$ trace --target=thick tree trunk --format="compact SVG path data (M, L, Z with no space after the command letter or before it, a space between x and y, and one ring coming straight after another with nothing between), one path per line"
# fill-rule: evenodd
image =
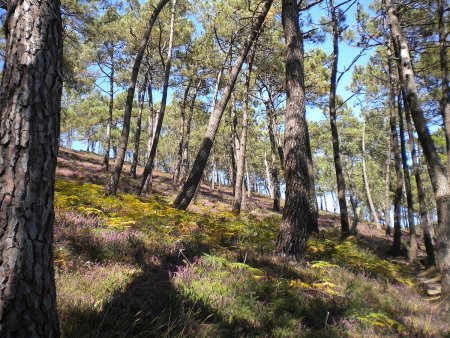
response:
M425 192L421 175L419 162L417 154L415 148L415 144L413 130L411 123L411 118L408 105L405 104L405 117L409 140L409 144L416 183L418 195L419 206L419 210L421 218L421 223L423 230L424 242L427 254L427 261L429 266L436 265L433 243L433 230L431 226L428 221L428 214L426 202L425 197ZM406 103L406 97L404 93L401 94L403 98L405 103Z
M5 28L6 40L3 78L1 83L0 106L0 246L0 337L59 337L59 328L57 314L52 248L54 216L53 208L55 171L57 159L62 85L62 27L59 0L8 1Z
M392 57L390 47L388 51L389 85L390 85L389 99L390 121L391 139L394 156L394 164L396 176L396 186L394 198L394 229L393 252L394 255L399 255L401 251L401 203L403 192L403 178L401 158L398 142L398 137L396 117L395 106L395 87L394 71L392 65Z
M182 190L175 200L173 205L178 209L186 209L191 201L197 187L199 183L210 153L222 116L230 97L240 71L244 62L253 43L258 35L273 1L274 0L265 0L262 10L256 21L251 28L251 32L243 46L236 62L230 72L230 77L219 102L215 106L213 112L210 117L206 134L202 141L200 148L188 178L183 186Z
M109 79L110 81L109 98L108 119L106 131L106 143L103 162L106 171L110 170L109 169L109 162L111 143L111 134L113 114L114 102L114 87L115 69L114 48L114 44L110 56L111 67Z
M149 155L146 162L144 170L142 176L140 187L137 193L140 195L144 190L148 177L152 177L152 173L157 149L166 107L167 101L169 82L170 73L172 60L173 48L174 30L174 26L176 3L177 0L172 0L171 17L170 28L170 32L167 56L165 67L164 79L162 95L161 102L155 129L153 136L152 145Z
M407 202L407 214L410 237L409 258L409 263L412 264L417 262L418 248L416 229L414 221L414 211L412 191L411 183L407 161L405 134L404 128L403 115L401 104L401 89L398 95L398 110L400 131L401 151L402 162L404 178L405 187ZM407 106L403 107L406 111Z
M253 43L252 52L249 57L247 68L245 84L244 103L243 115L242 120L242 125L238 158L236 165L237 170L236 175L236 183L234 191L234 201L232 211L234 214L239 215L241 210L243 189L243 185L245 166L246 159L247 137L248 126L250 85L252 69L257 46L257 37Z
M368 180L366 167L365 156L365 129L366 123L365 118L363 122L362 144L362 165L363 177L364 185L370 210L374 221L378 225L380 222L378 216L378 215L374 206L371 192Z
M141 64L151 33L153 26L159 14L163 8L168 2L170 0L161 0L154 10L147 25L142 41L140 45L133 65L132 72L127 94L124 116L123 117L123 125L119 148L113 171L105 191L106 195L116 194L123 166L127 148L129 136L132 109L136 85L139 71Z
M385 4L392 35L397 56L399 59L398 65L401 76L401 81L402 87L405 91L407 100L416 129L428 166L429 173L435 195L438 214L437 236L436 249L438 265L442 278L442 287L441 298L444 311L450 312L450 217L449 213L450 209L450 205L449 182L445 168L440 161L433 141L430 134L420 102L407 42L402 33L399 21L397 17L393 6L391 0L385 0Z
M391 177L390 171L391 165L391 141L392 137L391 133L391 129L389 128L387 143L386 167L385 180L385 197L384 206L385 224L385 228L386 235L390 235L391 233L390 217L391 203L390 197Z
M144 78L144 83L143 81L142 87L138 94L138 99L139 111L137 119L135 137L134 149L133 156L130 173L131 177L135 179L137 177L136 174L138 162L141 131L142 119L143 109L144 111L145 92L147 84L147 73Z
M284 164L284 170L286 186L286 197L284 210L277 241L277 253L295 259L302 259L306 252L306 243L308 232L308 225L317 223L317 213L314 213L312 202L316 196L310 196L312 182L308 165L310 150L308 128L305 115L305 99L303 45L303 39L299 24L297 0L282 0L282 21L286 45L286 91L287 97L285 119Z
M330 0L330 8L333 26L333 58L331 74L331 78L329 100L330 124L332 136L333 153L337 185L337 186L341 223L341 232L344 237L350 235L348 213L345 192L346 194L345 180L340 157L339 140L337 126L336 99L337 80L337 70L339 53L339 49L338 45L339 41L339 34L338 19L336 14L333 0Z
M181 174L181 170L183 159L183 147L185 138L186 116L186 109L188 98L189 93L192 83L192 78L190 78L186 87L180 107L180 118L179 135L179 139L177 147L177 157L174 174L173 175L173 183L176 184L179 182Z

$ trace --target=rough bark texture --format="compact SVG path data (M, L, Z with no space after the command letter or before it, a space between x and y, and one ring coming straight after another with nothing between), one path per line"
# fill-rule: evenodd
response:
M329 99L329 103L330 123L332 138L333 154L337 185L337 189L340 212L341 224L341 231L343 236L347 236L350 234L348 213L345 193L346 195L345 179L343 173L342 165L340 157L339 140L337 125L336 100L337 78L337 72L339 52L339 33L338 20L335 9L333 0L330 0L330 9L333 27L333 50L331 76Z
M303 51L303 39L299 24L297 0L282 0L282 21L286 45L286 91L287 97L285 119L284 164L284 170L286 186L286 196L284 210L277 241L277 252L282 255L294 259L301 259L306 252L306 242L309 223L317 223L317 214L313 212L314 207L310 204L316 196L310 196L312 183L308 166L309 137L307 124L305 116L304 68Z
M257 19L251 28L251 32L244 44L238 57L230 72L230 76L219 102L215 105L209 121L207 130L202 142L191 171L188 178L183 186L182 190L174 202L174 207L178 209L186 209L191 201L199 183L210 153L222 116L230 97L240 71L244 62L253 43L258 35L273 1L274 0L266 0Z
M142 119L143 110L144 108L145 92L147 84L147 74L146 74L141 88L138 94L138 99L139 111L136 123L135 139L133 157L130 172L131 178L136 178L136 174L139 156L139 151L141 131Z
M0 337L59 337L52 247L54 215L53 206L55 173L58 145L60 108L62 85L62 28L59 0L7 1L7 15L5 29L7 39L0 99L0 251L1 258L0 275Z
M170 73L172 60L173 49L174 27L175 14L176 4L176 0L173 0L171 9L171 13L170 32L167 59L165 64L165 68L163 88L161 101L160 108L157 119L152 141L152 146L146 162L144 170L142 176L140 187L138 191L138 196L143 192L148 178L152 177L152 173L157 149L166 107L167 101L169 82Z
M425 192L421 176L421 172L418 158L417 153L415 149L415 144L413 130L411 122L411 118L409 108L406 103L405 108L405 117L407 129L409 140L409 144L416 183L418 196L419 208L420 215L421 219L421 223L423 230L424 242L427 254L427 263L431 266L436 264L434 251L433 238L433 230L431 226L428 221L428 214L426 202L425 197ZM402 96L405 101L405 95L403 92Z
M410 237L409 256L409 263L416 263L418 258L418 245L417 240L416 229L414 221L414 211L412 191L410 176L408 167L406 151L406 146L404 126L403 115L401 104L401 90L398 96L398 102L399 128L400 134L401 154L403 170L405 187L407 200L407 214Z
M136 85L139 71L144 54L149 41L152 29L160 12L169 0L161 0L153 12L146 27L142 41L140 45L133 65L132 72L127 94L124 116L123 117L123 124L121 138L113 171L105 191L106 195L116 194L123 166L129 138L132 109Z
M391 235L390 215L391 205L390 196L391 176L390 172L391 164L391 131L389 127L387 143L386 165L385 182L385 198L384 205L385 225L385 229L386 235Z
M385 6L391 31L391 35L396 49L396 54L399 60L398 65L401 76L401 81L402 87L405 91L407 100L418 136L421 145L428 165L428 169L435 196L438 215L438 219L436 249L438 265L442 278L442 289L441 293L442 305L442 309L446 312L450 312L450 217L449 213L450 205L449 187L447 174L445 168L440 161L428 128L422 107L420 103L408 46L407 42L403 34L391 0L385 0Z

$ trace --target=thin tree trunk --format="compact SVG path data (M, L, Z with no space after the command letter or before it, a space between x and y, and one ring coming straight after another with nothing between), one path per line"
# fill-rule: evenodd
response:
M247 68L245 84L244 105L242 121L242 127L240 141L240 145L238 155L238 160L236 164L237 169L236 178L236 182L234 194L234 200L232 212L237 215L240 214L242 202L243 184L245 169L246 154L247 142L248 120L249 112L249 103L250 87L251 75L255 54L256 54L257 42L258 37L256 37L252 48L252 52L249 57Z
M308 128L305 116L305 96L304 73L303 44L303 38L299 23L297 0L282 0L282 21L286 45L286 91L287 97L285 119L284 164L284 170L286 186L286 197L282 220L277 240L277 253L295 259L302 259L306 252L306 243L308 232L308 224L317 224L317 213L312 212L315 205L311 205L316 196L310 196L312 180L309 168L309 154L310 150Z
M138 94L138 99L139 111L136 124L135 139L133 156L130 171L130 176L135 179L137 177L136 174L138 162L141 131L142 121L142 116L144 108L145 94L147 83L147 74L145 74L144 80L141 88Z
M175 200L173 205L178 209L186 209L191 201L197 187L199 183L210 153L222 116L230 97L240 71L244 62L253 43L258 35L273 1L274 0L265 0L262 10L256 21L252 26L250 35L245 42L235 63L230 72L230 77L219 102L215 105L213 113L210 118L206 134L202 141L201 145L192 169L184 185L182 190Z
M365 128L366 124L365 117L363 123L362 144L362 163L363 177L365 189L369 206L374 222L377 223L377 227L378 227L380 222L378 216L378 215L374 206L370 188L367 176L366 164L365 159Z
M450 205L449 182L445 168L440 161L435 146L433 139L431 138L420 102L407 42L402 33L400 25L393 6L390 0L385 0L385 4L392 36L396 50L396 54L399 59L398 65L401 76L401 81L402 87L405 91L408 104L425 157L427 161L429 173L435 196L438 215L437 238L436 248L438 267L441 273L442 279L442 289L441 293L442 307L443 311L450 312L450 217L449 213L450 209Z
M186 124L186 135L185 140L183 146L183 157L182 166L181 170L182 182L184 182L188 173L189 169L190 160L189 145L190 141L191 125L197 94L200 88L202 82L200 79L195 89L195 91L191 100L189 113Z
M231 94L230 115L230 156L232 171L232 181L233 197L235 193L237 170L237 159L239 151L240 145L239 138L237 132L237 124L236 105L235 100L234 93Z
M406 195L407 203L407 217L408 221L410 238L409 257L409 263L411 264L417 262L418 248L417 240L416 229L414 221L414 211L412 191L411 183L407 161L406 146L404 126L403 117L403 113L401 107L401 89L398 95L398 110L399 118L400 134L401 148L402 162L404 178ZM408 108L404 107L405 111Z
M411 123L411 118L408 105L407 104L406 97L404 93L401 94L405 103L405 117L409 140L409 144L416 183L418 195L419 206L419 210L421 218L421 223L423 230L424 242L427 254L427 259L428 265L432 266L436 264L433 244L433 230L428 221L428 214L427 207L425 199L425 192L421 175L418 157L415 148L415 144L413 130Z
M109 160L111 144L111 134L113 114L114 102L114 86L115 70L114 49L114 45L110 58L111 63L110 76L109 81L110 79L109 102L108 115L108 119L106 131L106 144L103 162L106 171L110 170L109 169Z
M7 1L7 14L5 20L5 55L0 95L0 226L1 231L0 246L0 337L59 337L52 248L54 216L53 206L55 174L58 146L62 84L62 26L59 0L30 1Z
M153 88L152 84L153 82L150 63L149 65L148 72L148 85L147 87L149 112L147 130L147 159L151 151L153 139L155 123L154 124L155 118L155 112L153 104ZM149 175L144 185L143 192L147 192L151 189L152 181L152 176Z
M274 197L274 188L272 182L272 180L268 163L267 158L267 154L265 151L264 156L264 164L266 176L267 187L269 194L270 198L273 199Z
M175 184L179 182L181 174L181 170L183 159L183 148L185 137L186 115L186 109L189 92L192 84L192 78L190 78L186 87L180 107L180 123L179 136L179 140L177 148L177 160L173 177L173 183Z
M139 196L143 191L148 177L152 177L152 173L154 165L155 158L158 145L167 103L169 81L172 59L173 50L174 28L175 15L176 3L177 0L172 0L171 17L170 28L170 32L167 56L167 60L165 66L164 81L163 86L162 97L159 111L155 129L152 142L152 146L144 169L141 182L140 187L137 193Z
M275 113L273 105L273 101L270 100L270 102L266 102L267 128L268 127L269 140L271 145L271 181L273 189L273 211L280 211L280 201L281 195L280 188L280 184L278 176L277 148L277 145L275 131Z
M394 255L399 255L401 251L401 203L403 192L403 175L401 167L401 157L398 142L398 137L395 107L395 88L392 61L391 49L389 47L388 52L389 82L390 86L389 102L390 116L391 142L392 142L394 157L394 164L396 176L396 186L394 198L394 229L393 252Z
M123 125L120 143L117 156L112 174L109 182L106 188L105 194L108 195L116 194L123 166L127 148L129 136L132 109L136 85L140 67L146 48L148 44L153 26L159 14L163 8L168 2L170 0L161 0L154 10L147 25L142 41L140 45L133 65L132 72L126 99L125 110L123 118Z
M338 20L336 14L333 0L330 0L330 8L333 25L333 56L329 100L330 124L332 136L333 153L336 177L339 206L340 210L341 226L341 232L344 237L350 234L348 213L345 193L346 195L345 179L343 173L342 165L340 157L339 140L337 126L336 99L337 79L337 71L339 53L339 49L338 45L339 41L339 33Z
M390 196L391 176L390 172L391 162L391 141L392 137L391 133L391 129L389 128L387 143L386 167L385 184L385 192L384 211L385 219L386 235L390 235L391 233L390 217L391 203Z

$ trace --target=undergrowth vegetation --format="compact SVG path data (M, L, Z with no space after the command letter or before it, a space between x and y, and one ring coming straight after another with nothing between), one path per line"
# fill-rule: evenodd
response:
M273 255L280 216L271 214L261 220L248 213L238 218L219 205L214 213L204 208L201 213L173 210L167 200L158 196L144 198L123 194L113 197L106 197L101 186L74 181L58 179L56 185L55 261L58 302L62 333L66 337L114 337L185 336L216 337L225 336L316 337L382 337L397 336L438 337L450 333L450 327L438 314L435 305L426 302L415 288L409 269L382 258L365 248L355 236L341 241L338 231L331 228L310 239L307 259L301 263L287 262Z

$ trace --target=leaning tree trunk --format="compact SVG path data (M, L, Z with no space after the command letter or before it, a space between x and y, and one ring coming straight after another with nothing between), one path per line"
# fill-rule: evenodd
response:
M416 229L414 221L414 211L412 191L411 182L407 162L405 134L404 128L403 115L401 104L401 89L398 95L398 109L400 133L401 149L401 154L403 170L405 187L407 200L407 214L409 229L410 236L409 259L409 263L416 263L418 258L418 247L417 240ZM404 110L408 109L405 105Z
M366 124L365 117L363 122L362 143L362 165L363 177L364 185L370 210L371 211L374 222L377 223L377 227L380 222L379 221L378 215L374 206L374 205L371 192L370 187L368 180L366 167L365 156L365 128Z
M162 97L159 111L155 129L153 136L151 149L146 162L141 181L140 187L138 191L138 196L142 193L145 187L148 178L152 177L153 165L154 163L160 135L166 107L167 103L168 90L173 50L174 28L175 13L177 0L173 0L171 11L170 33L169 40L168 48L167 59L165 66L164 81L163 86Z
M106 143L104 156L103 163L106 171L110 170L109 169L109 162L111 143L111 134L113 114L114 102L114 84L115 70L114 49L114 45L110 56L111 66L109 78L110 81L109 98L108 119L106 131Z
M234 201L232 210L234 214L239 215L241 210L243 190L243 184L245 167L246 157L248 123L250 91L251 74L256 51L257 42L258 36L253 44L252 52L249 58L246 75L245 86L244 108L243 110L242 125L239 151L238 156L238 160L236 164L237 171L236 176L236 180L234 192Z
M135 136L135 140L133 156L130 173L131 177L135 179L138 176L136 176L139 154L140 139L141 133L142 117L144 106L145 96L145 92L147 84L147 75L146 73L142 87L138 95L139 111L137 119Z
M57 314L52 248L54 216L53 206L55 174L58 146L62 84L62 27L59 0L8 1L5 28L6 42L3 78L1 83L0 106L0 253L0 337L59 337L59 328Z
M333 58L331 74L331 78L329 100L330 124L331 129L334 161L337 185L338 197L340 211L341 225L341 232L344 237L350 234L348 213L345 192L346 194L345 180L340 156L339 141L337 126L336 99L337 79L337 71L339 53L339 49L338 45L339 41L339 32L338 21L335 10L333 0L330 0L330 8L333 26Z
M425 197L425 192L421 175L418 157L415 148L415 144L413 130L411 123L411 118L409 108L405 103L405 117L409 140L409 144L416 183L418 196L419 206L419 210L421 218L421 223L423 230L424 242L427 254L427 261L429 266L436 265L433 243L433 230L431 226L428 221L428 212ZM401 94L403 98L406 104L406 97L404 93Z
M312 202L316 196L310 196L312 182L308 165L308 151L310 150L308 128L305 115L305 94L304 75L303 38L299 23L297 0L282 0L282 21L286 45L286 92L287 96L285 118L284 165L284 170L286 186L286 197L282 220L277 240L277 253L295 259L302 259L306 252L306 243L308 232L308 224L317 222L317 213L314 213Z
M388 53L389 85L390 86L389 95L389 106L391 138L394 156L394 164L396 176L396 186L394 198L394 229L393 252L394 255L399 255L401 251L401 203L403 192L403 176L401 168L401 159L398 141L398 137L395 107L395 87L392 63L392 56L389 46Z
M186 114L186 109L188 97L192 82L192 78L190 78L186 87L180 107L180 118L179 135L179 139L177 147L177 157L174 174L173 175L173 183L176 184L179 182L181 174L181 170L183 159L183 147L185 138Z
M244 62L253 43L258 35L273 1L274 0L265 0L262 10L256 21L251 28L251 32L244 44L238 57L230 72L230 77L219 102L215 106L209 120L208 127L205 136L202 141L200 148L188 178L184 184L182 190L174 202L174 207L178 209L186 209L191 201L199 183L210 153L222 116L230 97L240 71Z
M435 146L433 139L431 137L420 101L407 42L403 34L391 0L385 0L385 5L391 30L391 34L399 61L398 64L402 87L405 91L407 100L420 142L428 165L428 169L435 196L438 215L438 219L436 249L438 265L442 278L442 287L441 298L444 311L450 312L450 217L449 213L450 205L450 197L449 182L445 168L440 161Z
M170 0L161 0L154 10L150 18L140 45L133 65L131 77L127 93L124 116L123 117L123 125L120 143L113 171L111 175L110 180L106 188L105 194L107 195L116 194L123 166L129 138L131 117L132 110L135 91L138 75L141 64L146 48L148 44L153 26L159 14L163 8L168 2Z

